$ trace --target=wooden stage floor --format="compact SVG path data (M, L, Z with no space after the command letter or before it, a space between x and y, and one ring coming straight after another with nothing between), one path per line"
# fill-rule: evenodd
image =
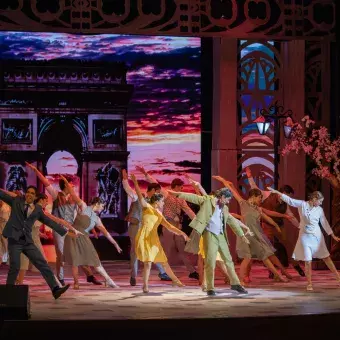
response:
M129 282L128 262L104 262L104 266L116 283L121 287L117 289L107 288L86 283L82 276L80 291L73 290L72 286L59 300L55 301L39 273L29 273L25 283L29 285L32 309L32 320L80 320L93 319L107 320L146 319L207 318L218 318L295 315L335 313L340 312L340 288L329 271L314 271L314 292L305 291L306 282L305 278L301 278L293 269L289 270L295 278L288 283L277 283L272 280L268 279L267 271L261 266L255 266L252 273L252 282L247 288L250 294L242 295L232 292L217 272L216 286L218 295L214 297L209 297L198 287L198 281L188 278L184 267L173 267L175 272L186 286L182 288L172 287L170 282L160 281L155 271L152 272L149 295L141 293L141 278L135 287L130 287ZM4 283L6 276L6 266L0 270L0 283ZM70 272L68 267L66 281L72 283Z

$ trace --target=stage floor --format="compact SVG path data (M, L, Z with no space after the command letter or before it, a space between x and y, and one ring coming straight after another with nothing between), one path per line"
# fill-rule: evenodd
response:
M214 297L209 297L199 288L197 280L189 279L184 267L173 267L174 271L186 286L182 288L172 287L170 282L159 281L156 271L152 271L149 294L143 294L141 290L141 277L136 287L129 286L129 271L127 262L104 262L104 266L116 283L121 287L117 289L107 288L86 283L83 276L81 282L81 290L75 291L72 287L58 300L54 300L44 281L39 274L30 272L27 276L26 282L30 287L30 292L32 311L32 320L108 320L167 319L228 318L233 318L275 316L282 316L340 313L340 289L329 271L314 271L314 292L306 292L306 279L301 277L292 269L288 270L295 278L288 283L277 283L269 279L267 272L261 265L254 266L252 273L252 283L247 287L249 295L241 295L232 292L223 282L221 276L217 272L216 285L218 295ZM7 267L1 267L0 272L0 283L5 283ZM70 267L66 269L66 282L71 283Z

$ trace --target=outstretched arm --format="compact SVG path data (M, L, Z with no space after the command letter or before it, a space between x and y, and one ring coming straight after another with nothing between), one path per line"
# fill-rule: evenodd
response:
M83 211L84 203L79 196L75 193L74 189L63 175L60 175L60 177L65 183L65 188L66 186L68 190L70 194L70 195L74 201L80 208Z
M121 254L122 250L119 246L117 242L112 238L111 234L110 234L102 223L102 222L98 216L98 224L97 222L96 226L103 234L109 241L109 242L113 244L119 254L120 252Z
M281 199L289 205L297 208L302 206L305 201L301 200L293 199L290 197L278 191L268 187L267 189L273 193L274 193L281 197Z
M261 190L263 196L263 200L264 200L269 196L271 192L269 191L265 191L260 189L255 182L250 169L249 167L246 167L245 170L248 180L249 184L251 188L252 189L256 189Z
M155 183L159 184L159 182L147 172L143 166L136 166L136 170L140 172L144 175L146 180L150 183ZM167 197L169 191L161 186L161 192L164 197Z
M278 233L281 233L281 230L277 223L270 217L268 216L264 213L261 214L262 219L266 221L269 224L273 226L274 226Z
M11 196L13 195L11 194L6 191L2 189L0 189L0 200L4 201L6 203L10 206L11 206L13 201L14 201L15 196Z
M202 196L194 194L187 193L181 192L177 192L170 190L168 190L168 193L176 196L179 198L184 199L184 200L194 204L200 205L205 201L207 196Z
M78 231L68 222L49 213L45 211L44 210L44 214L52 220L57 223L64 226L70 231L72 231L74 234L79 235L77 234L83 235L82 233Z
M130 177L134 184L138 198L138 199L143 207L147 207L147 205L148 205L143 196L138 183L137 179L134 174L131 174Z
M188 174L183 175L188 179L189 183L192 185L195 190L196 194L201 195L207 195L207 193L203 187L202 187L201 183L198 182L193 180Z
M131 199L134 202L138 200L138 197L136 193L130 186L128 182L128 175L126 170L124 168L122 171L122 184L124 189L127 194Z
M220 176L213 176L211 177L219 181L232 192L233 195L238 202L239 203L244 200L241 195L240 195L238 191L234 186L232 182L226 180Z
M161 224L171 232L177 235L182 236L187 242L189 239L189 237L181 230L177 228L172 225L163 217L161 223Z
M293 217L287 214L283 214L273 211L263 208L262 207L262 211L267 215L272 217L285 218L289 220L293 219L291 218Z

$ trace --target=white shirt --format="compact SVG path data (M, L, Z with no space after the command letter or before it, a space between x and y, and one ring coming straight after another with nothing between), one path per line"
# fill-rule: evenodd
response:
M328 235L334 234L324 214L324 212L321 206L313 207L306 201L293 199L286 195L282 195L281 197L284 202L291 206L298 208L300 218L300 222L299 227L302 232L312 234L316 236L320 236L321 231L319 225L319 221L323 228Z
M212 233L216 235L223 234L223 222L222 224L223 216L223 211L217 203L213 214L210 220L206 229Z
M28 204L27 218L28 217L29 217L31 213L32 213L35 208L35 205L33 203L29 204L25 202L24 205L24 210L27 204Z

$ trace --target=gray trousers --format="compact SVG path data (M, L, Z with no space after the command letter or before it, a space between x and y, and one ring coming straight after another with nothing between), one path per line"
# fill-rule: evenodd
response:
M131 245L130 250L130 275L132 278L136 278L138 273L138 262L139 262L136 256L136 252L135 250L136 244L135 240L137 233L139 229L139 225L137 224L130 223L128 229L128 233L130 240ZM160 274L164 274L165 272L164 268L163 267L160 263L155 263L155 265L160 273Z
M56 275L58 280L64 280L64 268L63 253L65 237L58 234L57 232L53 231L53 238L55 247L56 255ZM81 266L86 276L89 276L94 275L93 274L89 266Z
M56 279L54 274L41 252L34 243L30 243L18 242L13 239L8 239L8 247L10 262L10 267L8 273L7 280L6 284L10 285L14 285L20 270L20 259L21 253L24 253L31 262L40 272L49 286L52 291L54 287L59 287L59 283Z
M170 258L172 249L174 248L178 255L181 261L185 266L189 273L192 273L196 271L195 267L193 265L187 255L184 249L185 249L185 241L183 237L172 233L165 228L163 228L163 240L164 250L168 258ZM174 226L180 229L181 229L179 223L173 220L169 219L167 219L168 222Z

